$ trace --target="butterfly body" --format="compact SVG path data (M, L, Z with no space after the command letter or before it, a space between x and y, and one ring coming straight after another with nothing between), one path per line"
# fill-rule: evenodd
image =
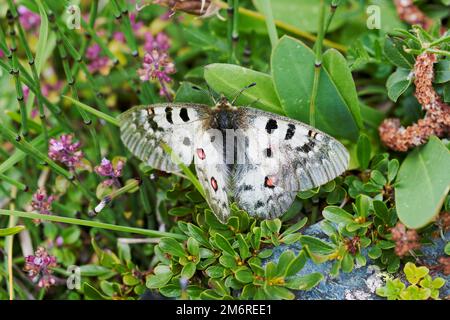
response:
M344 172L348 165L349 156L347 151L341 143L324 133L301 122L253 108L232 106L227 100L221 99L214 108L205 105L174 103L134 107L120 116L121 136L123 142L133 154L149 165L159 170L173 172L181 170L172 156L163 151L162 143L168 145L177 159L189 165L194 161L198 178L204 189L207 202L218 218L224 222L230 214L230 203L235 202L250 214L263 218L275 218L286 212L294 200L297 192L317 187L333 179Z

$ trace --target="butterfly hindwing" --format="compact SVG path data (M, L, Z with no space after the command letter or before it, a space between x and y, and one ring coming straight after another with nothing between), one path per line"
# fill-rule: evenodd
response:
M241 108L241 118L249 139L255 136L259 140L246 149L247 157L251 159L252 165L242 164L236 166L235 175L234 197L239 205L253 215L273 218L280 215L286 211L292 203L297 192L310 189L326 183L343 173L348 166L349 156L347 151L341 143L321 131L295 120L250 108Z
M201 124L201 120L208 116L207 111L209 107L201 105L187 104L173 104L168 103L146 106L137 106L120 115L119 119L121 131L121 138L124 144L134 155L147 164L162 171L175 172L180 170L177 164L172 160L171 155L164 151L162 144L165 144L170 147L177 157L188 166L192 161L194 136L197 129Z

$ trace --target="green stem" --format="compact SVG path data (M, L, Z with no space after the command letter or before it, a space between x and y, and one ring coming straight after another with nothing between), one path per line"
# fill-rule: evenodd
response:
M77 106L94 115L99 118L100 118L113 125L119 127L119 121L114 117L100 111L81 102L68 96L62 96L63 98L68 100Z
M124 7L120 8L120 4L117 3L116 0L112 0L113 6L119 8L119 9L121 13L120 18L123 22L121 24L123 28L122 29L124 33L127 43L130 47L132 54L132 56L137 57L139 55L136 38L135 38L131 24L130 18L128 12L126 5Z
M271 43L272 51L278 42L278 35L275 24L270 0L259 0L259 2L265 17L265 21Z
M2 180L10 184L15 186L19 189L23 191L27 191L28 190L28 186L20 182L15 180L16 179L10 178L10 177L0 173L0 180Z
M310 101L309 118L309 123L311 126L315 126L315 118L316 100L318 92L322 62L322 46L324 35L324 21L325 9L324 0L321 0L320 13L319 20L318 37L314 47L315 51L314 74L313 84L311 97Z
M144 229L132 227L115 225L92 220L88 220L72 218L54 215L48 215L29 212L18 211L14 210L8 210L0 209L0 215L20 217L23 218L57 222L90 227L98 228L115 231L138 234L144 235L150 237L169 237L180 240L186 240L187 237L181 234Z

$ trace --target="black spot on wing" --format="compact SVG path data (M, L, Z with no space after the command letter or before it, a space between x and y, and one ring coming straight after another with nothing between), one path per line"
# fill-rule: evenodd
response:
M190 144L190 139L187 137L186 136L183 140L183 144L186 146L189 146Z
M272 150L270 147L266 149L266 156L268 157L272 157Z
M270 134L274 132L278 127L277 121L273 119L269 119L267 123L266 124L266 128L265 126L266 131Z
M288 128L286 132L285 139L285 140L289 140L294 136L295 132L295 125L292 124L288 124Z
M186 108L181 108L180 111L180 115L181 119L185 122L189 121L190 119L188 115L188 112Z
M264 203L263 202L259 200L260 201L257 201L254 207L255 210L260 209L258 208L264 207Z
M166 119L169 123L173 124L172 114L172 110L174 110L170 107L167 107L165 110L166 115Z
M315 145L315 142L313 141L309 141L309 142L300 147L296 147L296 151L301 152L307 153L313 149Z
M248 184L244 184L243 186L243 190L246 191L248 191L253 190L253 186L252 186Z

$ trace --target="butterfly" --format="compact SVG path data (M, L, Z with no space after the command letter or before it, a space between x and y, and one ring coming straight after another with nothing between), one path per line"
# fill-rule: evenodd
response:
M197 177L204 190L206 201L219 220L225 223L230 215L230 206L233 202L251 215L264 219L273 219L280 216L288 210L299 191L305 191L322 185L342 174L348 167L349 153L341 143L329 135L301 122L282 116L249 107L236 107L223 96L214 107L199 104L179 103L165 103L134 107L119 116L121 139L125 146L137 157L148 165L161 171L172 172L181 171L178 160L188 166L194 161ZM166 152L164 145L172 149L171 153Z

